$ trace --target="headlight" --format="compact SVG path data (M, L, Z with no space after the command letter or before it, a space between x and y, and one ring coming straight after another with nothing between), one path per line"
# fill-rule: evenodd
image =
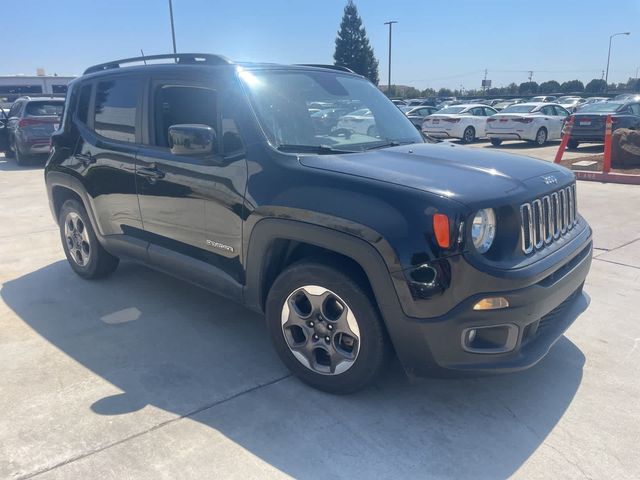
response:
M493 208L479 210L476 214L473 220L471 233L474 246L479 253L486 253L489 249L494 241L496 228L496 218Z

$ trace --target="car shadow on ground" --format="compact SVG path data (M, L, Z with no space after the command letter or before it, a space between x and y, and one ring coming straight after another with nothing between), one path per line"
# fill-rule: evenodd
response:
M585 358L577 346L563 336L546 358L532 369L518 374L471 379L441 380L432 379L408 380L396 363L374 387L350 396L333 396L308 388L289 375L273 353L262 317L201 289L126 261L109 279L91 282L78 278L62 260L3 284L0 295L15 314L48 342L119 389L124 393L87 399L78 407L90 415L111 415L115 421L151 405L207 425L282 472L297 478L316 477L321 470L333 476L366 478L393 476L504 478L514 473L539 446L563 415L581 383ZM567 314L578 316L589 304L585 293ZM86 439L74 439L82 445ZM73 439L63 439L68 446Z
M23 165L17 165L14 158L7 158L3 156L0 156L0 171L9 171L32 170L43 169L46 160L36 159L30 159Z

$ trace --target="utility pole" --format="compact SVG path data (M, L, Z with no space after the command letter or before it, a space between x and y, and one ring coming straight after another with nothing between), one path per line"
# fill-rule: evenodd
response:
M484 78L482 83L483 91L483 96L487 95L486 94L486 83L488 71L485 67L484 74Z
M388 56L388 85L387 92L388 96L391 96L391 56L392 48L391 50L392 44L392 25L399 22L395 21L391 21L383 23L389 26L389 32L388 49L389 47Z
M613 37L621 35L630 35L631 32L621 32L610 35L609 40L608 56L607 61L605 80L605 94L608 88L608 77L610 60L611 50L612 41Z
M174 61L177 63L177 58L176 41L175 36L174 21L173 17L172 0L169 0L170 21L171 27L172 40L173 44Z
M528 79L529 83L533 82L532 81L533 76L534 72L535 71L529 71L528 74L529 72Z

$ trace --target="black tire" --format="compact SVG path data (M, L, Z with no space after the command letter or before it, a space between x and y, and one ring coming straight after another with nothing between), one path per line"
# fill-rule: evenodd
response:
M491 139L490 140L491 144L496 147L501 145L503 141L501 139L493 138Z
M472 143L475 139L476 133L474 127L470 126L469 126L464 129L463 136L462 135L461 143L465 144Z
M533 142L535 145L539 147L544 146L547 141L548 137L548 133L546 127L542 127L537 131L535 140Z
M275 281L269 292L266 305L266 317L271 339L278 354L283 362L300 380L317 389L336 394L346 394L362 389L373 382L387 365L391 350L389 341L379 313L366 288L350 276L326 265L322 258L295 263L283 271ZM327 290L345 303L355 317L359 331L358 351L349 368L340 373L320 373L298 360L290 347L285 335L282 319L285 304L290 296L305 286L316 286ZM317 344L311 337L315 330L306 323L302 345L325 347L322 337ZM315 318L318 325L327 325L331 322L325 318L323 323L321 318L325 311L311 310L311 304L308 319ZM328 348L334 346L340 333L337 326L331 340L327 342Z
M17 144L15 146L15 160L17 165L22 166L26 165L29 160L29 157L21 153L19 148Z
M575 140L571 139L569 139L567 144L567 148L573 150L578 148L579 144L579 142Z
M14 157L14 153L11 146L11 145L10 141L7 149L5 152L5 158L12 158Z
M119 263L119 259L105 250L99 242L84 206L74 199L70 199L64 202L59 214L58 221L63 248L68 261L72 269L80 276L86 279L96 279L105 277L111 274L117 267ZM70 242L66 234L65 225L69 218L70 213L80 218L83 226L81 230L86 232L89 248L87 248L86 263L82 264L78 261L71 249Z

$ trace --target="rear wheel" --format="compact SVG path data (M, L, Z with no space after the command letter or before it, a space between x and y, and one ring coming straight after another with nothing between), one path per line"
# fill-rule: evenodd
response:
M266 314L269 331L276 350L284 364L304 382L316 388L333 393L349 393L363 388L375 380L386 364L390 349L388 340L378 311L365 289L351 277L318 261L301 262L288 267L274 282L267 299Z
M98 241L84 206L76 200L70 199L65 202L61 208L58 220L64 251L70 265L75 272L83 278L94 279L105 277L112 273L118 266L119 259L106 251Z
M490 140L491 144L496 147L501 145L502 144L502 140L501 139L493 138L491 139Z
M20 152L20 150L17 144L15 146L15 160L17 165L23 166L27 163L28 159L28 157Z
M542 127L537 131L536 136L534 142L536 146L543 146L547 141L547 132L546 128Z
M579 142L575 140L571 139L569 139L567 144L567 148L570 149L577 149L579 145Z
M469 127L466 127L463 133L462 139L462 143L470 143L474 141L476 134L474 127L471 126L467 126Z

